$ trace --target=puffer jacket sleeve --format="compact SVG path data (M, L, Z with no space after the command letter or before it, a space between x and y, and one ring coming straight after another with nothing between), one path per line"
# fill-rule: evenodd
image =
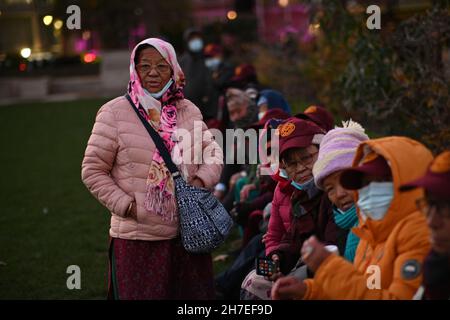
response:
M201 123L202 127L202 148L203 160L199 167L196 176L203 181L205 188L211 189L213 187L219 182L223 167L223 150L215 140L213 135L211 131L207 128L206 124L202 121ZM198 113L195 118L199 118L203 120L199 109L195 107L191 109L193 113Z
M82 169L81 176L83 182L95 198L97 199L113 213L120 216L124 216L133 198L120 188L113 179L110 174L114 164L118 148L118 133L115 118L109 104L106 104L98 111L92 132L87 144L87 146L82 164Z
M280 198L284 196L280 190L280 186L278 184L274 193L274 197L272 202L271 213L269 220L268 229L266 236L265 244L266 248L266 255L270 256L272 253L279 245L281 240L286 232L281 215L280 210Z

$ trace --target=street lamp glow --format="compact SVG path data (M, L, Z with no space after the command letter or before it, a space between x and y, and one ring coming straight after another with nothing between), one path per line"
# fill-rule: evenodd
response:
M52 23L53 19L54 18L50 15L47 15L43 17L43 23L48 26L49 25Z
M58 19L58 21L57 19L54 23L54 28L57 30L61 29L63 25L63 22L62 21Z
M232 10L230 11L228 11L227 16L228 19L231 20L235 20L237 18L237 14L236 11Z
M289 4L289 0L278 0L279 5L282 7L287 7Z
M26 59L30 57L31 53L31 49L29 48L24 48L22 49L21 49L20 53L22 57Z

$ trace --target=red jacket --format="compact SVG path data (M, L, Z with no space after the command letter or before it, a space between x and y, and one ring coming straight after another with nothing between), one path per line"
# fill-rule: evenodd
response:
M312 198L308 200L304 197L304 193L300 191L295 191L290 200L293 204L291 215L290 227L281 240L271 253L272 254L276 253L280 258L280 268L282 273L287 274L295 265L300 257L300 251L304 241L308 239L310 236L314 235L321 241L328 245L337 245L341 253L345 247L345 242L346 232L338 227L335 223L331 203L326 195L321 191Z
M289 228L291 221L291 203L290 198L292 193L294 189L291 185L286 183L287 182L280 181L275 188L268 228L265 244L266 248L266 254L267 256L279 245L282 238Z

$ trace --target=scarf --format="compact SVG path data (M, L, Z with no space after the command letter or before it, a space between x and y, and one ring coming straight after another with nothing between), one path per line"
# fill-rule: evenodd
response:
M358 225L358 218L355 205L353 205L351 209L348 210L343 214L337 210L336 206L333 206L334 219L336 224L342 229L349 230L348 237L347 235L346 245L345 249L344 256L348 261L353 262L358 244L360 239L350 230Z
M184 75L177 61L175 51L171 44L156 38L149 38L142 41L133 49L130 60L130 80L128 86L128 93L141 114L160 135L173 158L181 154L181 150L174 150L176 144L173 138L177 128L177 115L176 102L183 99ZM168 220L172 221L176 219L176 203L173 179L158 149L155 149L146 182L146 196L144 202L145 209L150 213L157 214L164 220ZM135 66L134 59L137 48L144 44L148 44L157 50L171 67L173 83L159 100L152 97L142 86ZM182 162L174 161L176 164Z

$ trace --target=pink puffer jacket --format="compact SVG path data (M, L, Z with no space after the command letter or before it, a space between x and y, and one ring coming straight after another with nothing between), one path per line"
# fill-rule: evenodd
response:
M160 216L149 212L144 208L144 203L146 191L146 182L151 162L156 148L151 138L133 109L125 97L118 97L106 103L98 111L92 133L89 139L82 164L82 180L90 191L112 214L111 219L110 236L123 239L156 240L162 240L174 238L178 235L178 221L163 221ZM191 153L191 159L201 156L200 152L209 153L208 164L191 161L192 164L181 163L178 167L189 183L195 176L201 179L207 188L213 187L219 180L223 165L223 153L219 145L211 139L212 135L203 122L199 109L187 99L177 102L177 128L186 130L191 136L191 141L184 136L180 144L184 155ZM200 121L200 129L195 131L203 133L203 139L194 148L194 121ZM137 205L137 219L124 217L129 206L134 199Z
M292 210L291 199L290 201L291 195L294 189L289 185L279 182L276 187L272 203L271 212L265 243L266 250L265 251L267 256L274 250L277 248L284 235L288 230L291 224L292 216L291 212Z

